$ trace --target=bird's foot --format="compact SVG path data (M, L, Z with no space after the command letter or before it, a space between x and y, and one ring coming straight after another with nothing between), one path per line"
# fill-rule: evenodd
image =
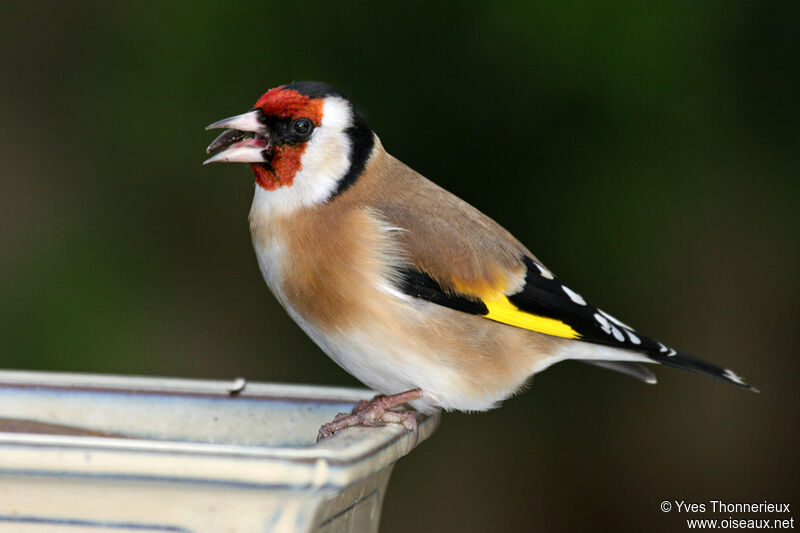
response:
M354 407L351 413L339 413L332 422L323 425L319 430L317 438L317 443L343 429L359 425L366 426L378 426L391 423L400 424L408 430L413 432L416 441L418 434L417 420L414 413L409 411L392 411L392 409L422 396L422 389L415 389L390 396L379 395L370 400L359 401Z

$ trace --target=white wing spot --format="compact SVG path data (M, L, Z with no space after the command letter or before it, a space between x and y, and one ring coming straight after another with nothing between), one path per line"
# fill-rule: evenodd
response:
M659 346L659 351L663 353L669 351L667 347L663 344L661 342L657 342L657 343Z
M611 335L611 326L605 317L595 312L594 317L599 324L604 332Z
M598 309L599 312L609 320L613 323L617 325L625 328L631 330L635 329L626 324L609 314L602 310Z
M585 306L586 302L581 296L564 285L561 286L563 290L569 297L574 303Z
M668 357L672 357L676 355L677 351L672 348L669 348L669 352L667 354Z
M625 336L621 333L623 332L627 335L631 343L639 345L641 343L641 339L637 336L632 328L609 314L599 309L598 311L594 316L605 332L613 335L619 342L625 342ZM662 349L661 352L666 351L665 347L659 343ZM618 329L615 325L621 328L622 332Z
M554 277L552 273L547 269L535 262L534 263L534 264L539 271L541 277L543 277L547 279L554 279Z

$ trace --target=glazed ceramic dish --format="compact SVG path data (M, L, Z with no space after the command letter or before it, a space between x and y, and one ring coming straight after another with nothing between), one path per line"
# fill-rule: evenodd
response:
M368 532L377 531L385 491L394 463L433 433L438 417L419 417L419 441L399 426L347 429L317 444L315 440L318 427L374 393L366 390L254 383L148 378L0 371L0 531L118 531L123 530L185 532Z

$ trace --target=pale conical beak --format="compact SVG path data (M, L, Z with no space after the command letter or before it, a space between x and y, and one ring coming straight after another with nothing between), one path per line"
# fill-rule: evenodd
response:
M214 155L202 163L205 165L217 162L259 163L264 163L270 161L272 145L269 136L269 132L262 120L264 114L258 109L246 113L211 123L206 129L228 128L206 148L207 153Z

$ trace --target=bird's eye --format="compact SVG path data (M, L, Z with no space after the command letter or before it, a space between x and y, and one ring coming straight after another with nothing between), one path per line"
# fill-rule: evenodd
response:
M297 118L292 123L292 128L295 133L302 136L306 136L310 133L313 128L313 123L307 118Z

